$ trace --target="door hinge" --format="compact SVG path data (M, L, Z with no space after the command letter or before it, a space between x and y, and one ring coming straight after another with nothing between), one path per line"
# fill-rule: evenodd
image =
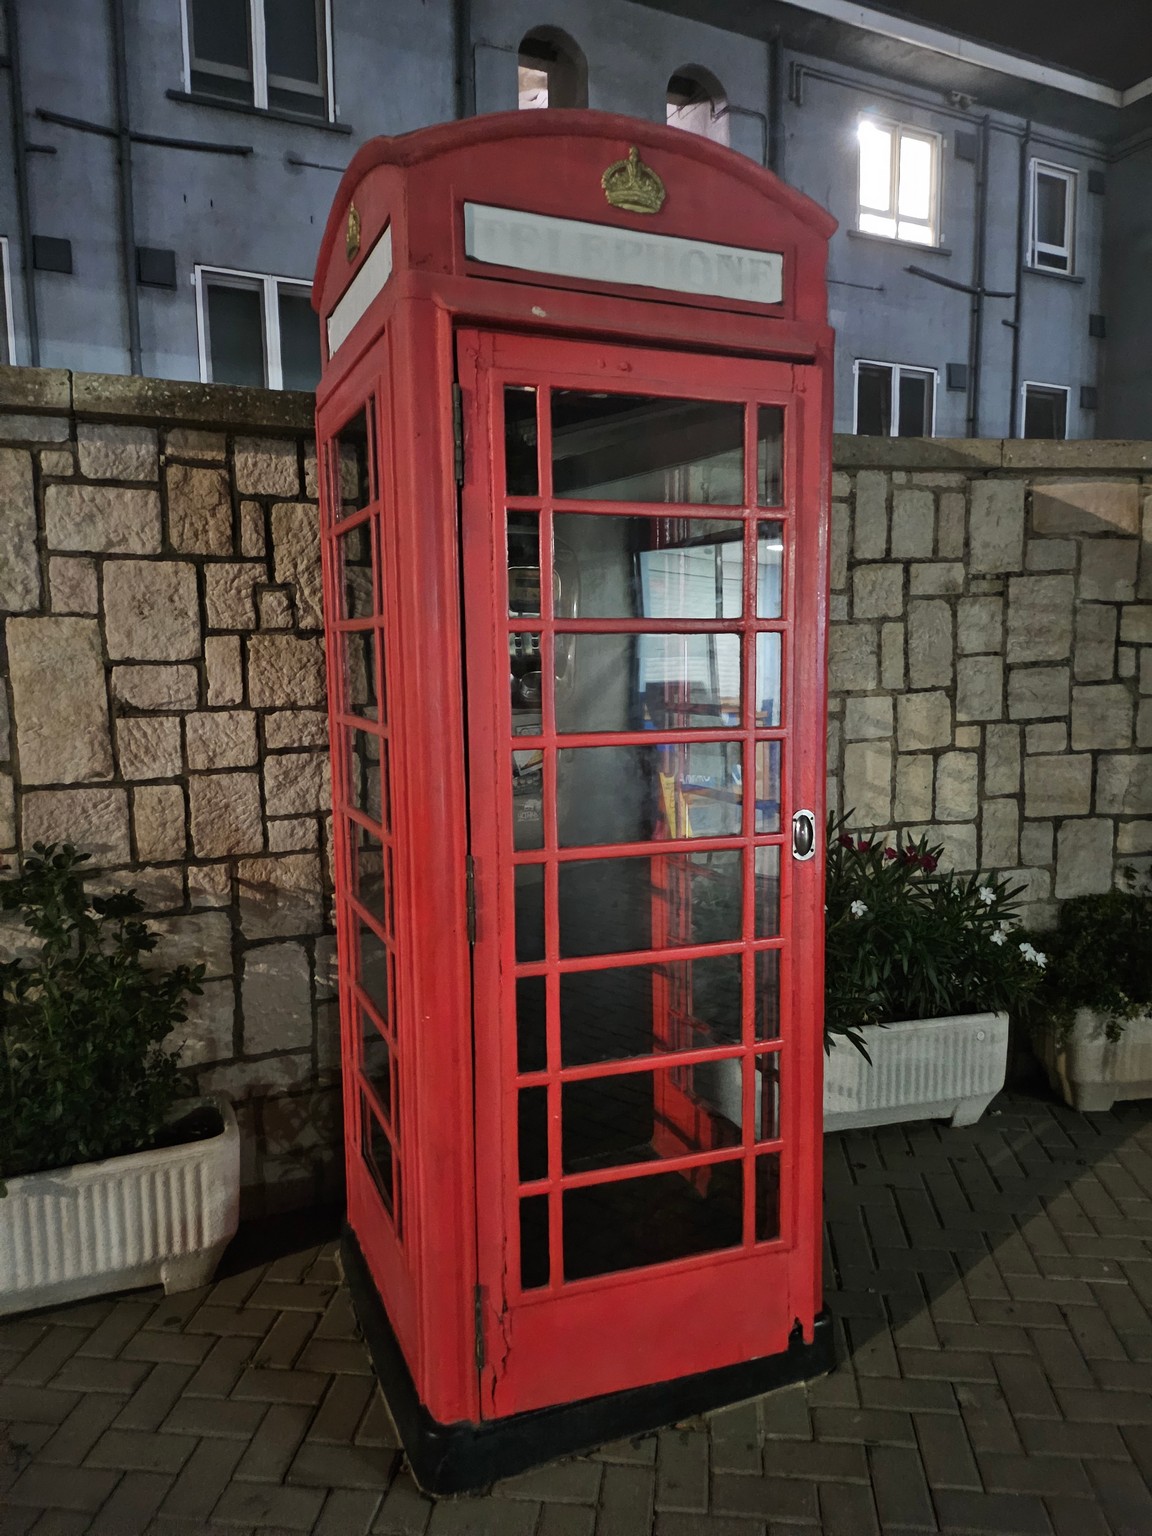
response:
M486 1356L484 1338L483 1309L483 1287L477 1284L474 1291L475 1362L477 1371L482 1372L486 1363Z
M462 393L460 385L454 382L452 389L453 426L454 446L454 471L456 483L462 486L464 479L464 439Z
M466 912L467 934L469 944L474 945L476 941L476 904L474 858L468 854L465 861L466 889Z

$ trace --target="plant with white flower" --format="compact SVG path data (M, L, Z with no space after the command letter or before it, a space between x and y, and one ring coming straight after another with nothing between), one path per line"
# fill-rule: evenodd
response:
M1006 935L1002 927L993 931L989 936L990 942L998 946L1003 946L1006 942Z
M1018 947L1021 953L1025 959L1043 969L1047 963L1047 956L1041 952L1037 951L1030 942L1021 942Z
M853 917L863 917L869 910L866 904L862 901L857 899L851 902L849 909Z
M977 893L980 899L986 906L990 906L994 904L996 900L996 893L990 886L980 886Z

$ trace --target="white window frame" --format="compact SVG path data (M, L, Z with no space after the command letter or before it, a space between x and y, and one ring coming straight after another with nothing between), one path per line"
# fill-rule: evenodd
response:
M281 288L296 289L305 295L310 295L312 286L308 280L196 264L193 275L196 297L198 357L200 382L212 383L205 287L210 283L261 292L262 321L265 361L265 387L278 390L284 388L279 324L278 299Z
M926 249L938 247L941 240L940 226L942 141L940 133L882 117L874 112L863 112L857 119L856 232L891 241L921 246ZM890 156L888 204L885 209L866 207L860 201L860 169L863 147L859 141L859 128L865 124L871 124L892 134L892 151ZM903 142L906 138L928 143L931 150L930 212L927 220L901 215L898 210L899 173ZM863 219L869 217L890 219L897 228L891 233L863 228ZM925 229L931 238L926 241L911 240L897 232L902 223Z
M939 389L939 369L927 366L895 363L885 360L870 358L858 358L853 361L853 435L858 435L859 371L862 366L890 368L892 376L890 403L890 430L888 436L893 438L899 436L898 432L891 430L892 425L898 427L899 377L904 372L921 376L931 376L932 388L929 437L936 437L937 404Z
M1028 266L1035 271L1073 275L1075 270L1076 209L1078 174L1073 169L1034 158L1030 160L1029 177L1029 229ZM1038 179L1041 173L1065 183L1065 243L1061 246L1048 245L1038 239ZM1040 261L1042 254L1063 258L1066 264L1061 266Z
M334 90L332 0L316 0L322 9L318 43L323 49L321 80L318 84L268 74L267 62L265 11L264 0L245 0L249 7L249 31L251 46L251 73L254 107L261 110L285 110L269 106L269 86L322 96L324 105L323 119L330 122L336 119ZM208 61L195 61L192 52L191 0L183 0L181 11L184 89L191 94L193 69L227 78L248 79L248 73ZM225 104L233 99L222 97Z
M0 321L6 341L8 364L16 364L15 336L9 241L7 237L0 236Z
M1025 438L1027 394L1029 389L1044 390L1054 394L1063 394L1065 398L1065 432L1063 437L1053 441L1068 441L1071 413L1071 386L1056 384L1043 381L1028 380L1021 383L1017 437Z

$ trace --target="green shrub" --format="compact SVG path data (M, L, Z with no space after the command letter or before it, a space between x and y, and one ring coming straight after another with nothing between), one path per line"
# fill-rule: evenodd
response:
M86 895L80 868L88 857L70 846L37 844L16 873L0 883L0 911L19 912L36 943L30 956L0 961L0 1180L143 1149L153 1144L176 1099L189 1089L176 1054L163 1044L183 1018L186 995L199 992L203 967L146 968L142 960L157 942L138 918L143 906L129 890L102 897Z

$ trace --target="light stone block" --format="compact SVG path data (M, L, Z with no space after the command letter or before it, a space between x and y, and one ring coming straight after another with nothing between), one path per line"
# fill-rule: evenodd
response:
M173 1037L174 1048L179 1048L182 1062L190 1067L230 1059L234 1053L235 1015L236 1010L234 984L230 978L203 982L201 994L190 998L185 1005L186 1021L178 1026Z
M70 477L75 473L76 463L72 448L42 449L38 455L42 477L53 477L57 478Z
M159 941L152 953L153 964L163 968L204 965L206 979L230 976L233 971L231 919L225 911L211 911L186 914L175 914L158 920L152 925Z
M1011 883L1013 887L1023 887L1016 899L1025 908L1039 902L1047 901L1051 896L1051 873L1049 869L1023 867L1012 871ZM1030 926L1029 920L1022 911L1021 916L1024 927Z
M880 687L893 692L902 692L905 687L905 625L898 622L884 622L880 628L881 649L880 654Z
M831 479L831 495L837 499L846 499L851 495L853 483L852 476L847 472L834 470Z
M1143 748L1152 747L1152 699L1142 699L1138 704L1136 735L1136 746Z
M935 499L931 491L922 489L903 489L894 491L891 536L891 554L894 559L932 558L935 529Z
M239 551L245 558L263 558L266 553L266 544L264 510L259 503L248 501L241 501L239 511Z
M246 1054L257 1055L271 1051L302 1048L311 1045L313 1023L310 986L310 964L304 947L295 943L273 943L249 951L244 955L242 982L243 1046Z
M974 823L931 824L925 830L930 846L939 846L941 850L941 867L961 873L975 872L978 867L977 828Z
M67 417L4 412L0 412L0 442L23 442L44 443L67 442L70 436L70 423Z
M182 863L177 865L142 867L127 871L116 871L111 878L117 888L131 886L144 907L144 914L148 917L180 911L185 907L184 870Z
M211 708L240 704L243 699L243 673L240 636L235 635L207 636L204 642L205 671L207 682L207 702Z
M990 797L1015 794L1019 790L1021 769L1020 728L1014 725L990 724L985 728L984 774L984 793Z
M1097 599L1110 602L1134 600L1136 593L1137 559L1140 544L1134 539L1106 539L1083 539L1081 546L1081 559L1078 595L1083 600Z
M897 699L899 748L901 752L926 750L949 745L952 739L951 705L945 692L934 691L903 695Z
M846 745L844 755L844 801L853 825L872 828L886 827L891 820L892 798L892 750L890 742L854 742Z
M328 718L326 712L310 710L286 710L266 713L263 718L265 744L268 751L325 747L328 741Z
M1091 807L1092 773L1092 759L1089 754L1071 755L1034 756L1026 759L1024 767L1025 789L1025 815L1030 819L1038 818L1087 815Z
M974 573L1008 572L1022 570L1025 523L1024 481L1019 479L1009 480L985 479L972 483L969 523L969 568Z
M1139 689L1141 694L1152 694L1152 651L1141 652L1139 670Z
M936 766L935 818L942 822L970 821L976 817L978 806L978 755L970 752L949 751L941 754Z
M316 506L280 503L272 506L271 517L272 548L276 583L290 583L294 586L298 620L300 629L320 629L323 625L319 523Z
M976 725L957 726L954 732L954 745L959 748L970 749L977 749L981 746L982 734L981 726Z
M1003 642L1003 600L999 597L964 597L957 603L957 648L961 654L992 654L1001 652Z
M21 612L38 609L40 599L40 570L36 545L37 523L33 487L31 454L21 449L0 448L0 607L0 611Z
M1119 646L1116 652L1116 675L1122 679L1131 679L1137 676L1138 664L1137 658L1139 653L1134 646Z
M1117 609L1100 604L1078 604L1076 611L1076 636L1073 654L1073 670L1077 681L1108 681L1116 674L1117 650Z
M182 859L186 852L186 841L183 790L178 784L140 785L133 791L132 810L137 859L142 862L159 863Z
M95 485L69 484L49 484L44 493L47 545L51 550L136 555L160 553L162 546L160 502L158 491Z
M76 430L80 473L89 479L102 480L154 481L158 478L157 432L153 429L141 426L115 425L102 423L79 423Z
M829 655L828 663L829 689L834 693L858 692L871 690L877 687L878 659L878 633L876 624L830 624L828 635Z
M1065 820L1057 835L1057 851L1054 893L1057 899L1105 892L1111 889L1113 877L1113 852L1114 828L1111 819L1084 819Z
M0 685L0 761L7 761L11 754L11 740L10 721L7 694L4 688Z
M50 606L54 614L92 616L98 612L98 579L95 561L87 557L52 556L49 561Z
M1011 720L1022 720L1067 715L1069 708L1070 681L1068 667L1014 667L1009 670L1008 693L1008 713Z
M255 438L237 438L234 450L234 470L237 489L244 495L257 495L284 499L298 497L301 491L297 447L295 439Z
M903 566L895 564L857 566L853 573L853 612L856 619L897 618L902 616L904 607L903 588Z
M1079 534L1098 534L1114 532L1137 534L1139 527L1139 481L1095 479L1054 481L1034 484L1032 491L1033 526L1037 533L1063 536Z
M109 560L103 565L103 590L105 614L105 632L108 654L113 660L182 661L199 656L201 644L199 609L195 566L187 561Z
M907 612L908 638L908 671L911 688L949 687L953 677L953 639L951 606L946 602L938 599L922 599L909 602Z
M241 928L246 939L251 940L291 935L317 934L323 926L323 892L320 857L315 854L291 854L241 860L238 867Z
M956 717L958 721L989 721L1002 719L1004 709L1003 662L999 655L961 657L957 663Z
M840 720L830 715L827 728L826 749L826 770L830 773L836 773L839 767L840 753L843 741L843 732Z
M948 561L962 559L964 550L966 529L966 499L963 491L951 491L940 494L937 524L937 553L940 559Z
M298 1092L313 1082L312 1055L311 1050L282 1053L253 1061L229 1061L202 1069L198 1077L201 1093L227 1093L240 1115L247 1101L265 1100L273 1094Z
M883 471L861 470L856 478L855 521L855 556L858 561L883 559L886 553L888 530L887 506L888 476Z
M1025 558L1026 569L1034 571L1072 571L1075 567L1077 546L1075 541L1046 538L1028 540L1026 545Z
M1029 725L1025 727L1025 751L1030 755L1062 753L1068 749L1068 724L1062 720Z
M214 863L196 864L188 863L187 868L189 903L194 907L218 907L231 905L231 871L229 863Z
M850 618L848 598L847 594L842 592L831 592L829 599L828 613L830 622L837 623L846 621Z
M316 820L311 817L270 818L267 824L269 852L274 853L304 851L317 848L319 844L319 834Z
M1113 815L1142 816L1152 813L1152 755L1146 754L1118 755L1102 755L1098 758L1096 804L1095 809L1099 815Z
M146 665L117 665L112 670L112 688L114 697L131 708L161 711L187 711L197 707L199 684L197 668L191 665Z
M1020 838L1020 861L1026 865L1043 866L1050 865L1054 859L1054 823L1050 821L1025 821L1021 827Z
M257 589L257 601L258 621L260 629L288 629L296 627L291 596L288 589L281 587Z
M170 543L181 553L226 556L232 554L232 506L228 476L225 469L172 464L167 469L168 520Z
M208 628L214 630L235 630L250 631L256 624L254 588L267 580L267 568L261 561L244 563L209 564L204 567L205 591L205 606Z
M1152 598L1152 490L1144 496L1140 547L1138 587L1138 595L1142 598Z
M830 588L834 591L843 591L848 586L848 559L851 530L850 511L847 502L833 500L831 507L830 540Z
M13 778L8 774L0 774L0 851L9 851L15 848L17 840L15 790Z
M893 812L895 820L899 823L929 821L932 814L932 799L934 768L933 758L928 754L898 755L896 762L896 782L894 808Z
M1152 820L1118 821L1116 829L1116 852L1118 856L1152 853Z
M327 752L291 752L266 757L264 763L265 802L267 814L271 816L297 816L315 813L331 807L331 790Z
M212 774L191 774L188 779L193 847L196 857L204 859L260 852L264 846L262 816L258 774L254 772L225 772Z
M1065 575L1013 577L1009 582L1009 594L1006 655L1010 663L1063 660L1071 654L1075 592L1073 577Z
M1125 643L1147 645L1152 644L1152 604L1126 606L1121 612L1120 638Z
M850 696L846 701L844 731L846 738L851 740L872 739L890 739L893 733L893 700L889 697Z
M326 701L325 668L322 640L275 633L262 633L251 636L248 646L248 692L251 705L257 708L305 708L322 706Z
M226 436L222 433L186 428L173 428L168 431L165 438L165 451L168 458L185 458L197 460L222 460L226 453Z
M186 716L185 727L189 770L203 772L219 769L249 767L256 764L258 755L255 713L249 711L226 710L193 713Z
M21 798L22 844L26 849L36 842L68 842L92 856L92 867L98 868L129 863L129 844L127 793L121 788L103 787L60 790L24 790Z
M964 591L965 567L961 562L914 563L909 569L910 596L917 597L939 595L957 595Z
M178 716L121 716L116 723L116 748L120 773L125 780L143 780L173 778L179 776L182 770L180 724Z
M23 785L70 784L110 779L113 766L103 658L98 623L88 618L43 617L9 619L6 626L16 742Z
M1133 722L1133 698L1127 685L1120 683L1077 686L1072 690L1071 735L1073 750L1102 750L1127 748L1132 744Z
M1019 809L1014 799L986 800L981 811L981 868L1011 871L1019 862Z

